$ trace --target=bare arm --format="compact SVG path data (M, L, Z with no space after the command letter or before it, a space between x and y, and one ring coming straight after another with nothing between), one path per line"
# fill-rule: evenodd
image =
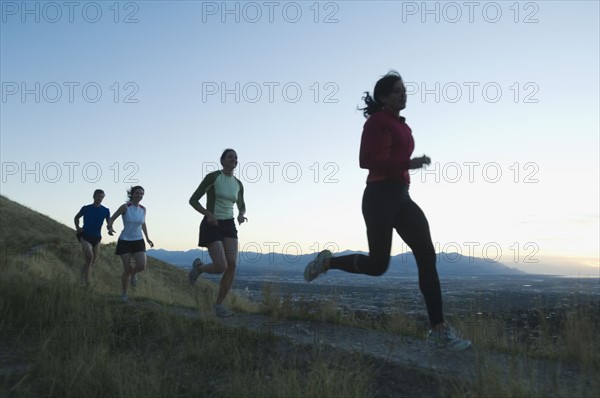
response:
M83 215L80 210L80 212L77 213L74 218L74 222L77 233L80 233L82 229L81 228L79 225L79 221Z
M144 222L142 225L142 230L146 238L146 240L150 246L150 247L154 247L154 245L152 241L150 240L148 235L146 223Z
M127 208L127 204L123 204L123 205L119 207L117 211L111 216L107 222L107 227L109 235L111 235L112 236L115 232L113 228L113 224L115 220L125 212Z

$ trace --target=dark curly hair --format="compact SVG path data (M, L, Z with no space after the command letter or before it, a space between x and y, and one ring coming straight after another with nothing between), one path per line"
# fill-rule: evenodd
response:
M365 95L362 99L365 103L365 108L358 108L363 111L363 113L366 118L383 109L383 105L380 101L381 97L385 97L391 93L397 81L402 80L402 79L399 73L395 71L390 71L376 82L373 92L373 96L370 95L368 91L364 93Z

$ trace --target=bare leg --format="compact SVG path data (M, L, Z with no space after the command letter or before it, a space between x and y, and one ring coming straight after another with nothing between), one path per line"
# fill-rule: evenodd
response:
M211 258L212 262L211 264L204 264L198 267L198 271L205 272L211 274L221 274L225 272L227 268L227 260L223 242L219 241L211 243L207 246L210 258Z
M122 260L123 264L123 272L121 277L122 287L122 291L123 295L128 295L129 279L133 271L133 268L131 262L131 254L127 253L120 256Z
M85 277L88 284L91 276L92 270L98 257L99 253L100 244L99 243L91 249L93 254L92 260L89 265L86 276Z
M82 280L86 285L90 285L89 284L90 269L95 259L94 254L94 249L91 244L91 243L82 238L81 239L81 244L84 256L84 264L82 270Z
M132 271L132 273L137 273L141 272L145 269L147 261L146 252L140 252L132 253L135 261L135 266Z
M227 294L233 285L236 268L236 264L238 251L238 240L231 238L225 238L223 243L227 264L227 268L222 277L220 283L220 287L216 302L216 304L222 304Z

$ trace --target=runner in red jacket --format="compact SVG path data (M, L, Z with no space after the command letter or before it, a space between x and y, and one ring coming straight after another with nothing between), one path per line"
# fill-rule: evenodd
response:
M322 251L305 269L304 278L309 282L330 269L338 269L346 272L376 276L384 275L389 265L394 229L411 249L417 262L420 288L425 300L431 327L426 340L430 345L455 350L462 350L470 347L471 341L458 338L453 330L444 323L441 289L436 266L436 255L427 220L422 210L409 196L410 169L417 169L429 164L431 160L425 156L410 159L415 146L411 130L399 112L406 107L406 89L400 75L391 71L376 83L372 96L367 92L364 98L366 107L362 109L367 120L364 125L359 156L360 167L369 170L362 205L362 211L366 225L370 255L357 254L335 257L327 250Z

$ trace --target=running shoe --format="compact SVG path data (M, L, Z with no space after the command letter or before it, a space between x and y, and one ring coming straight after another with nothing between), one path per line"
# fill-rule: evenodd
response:
M313 280L321 274L326 272L324 269L324 262L326 258L332 257L332 253L328 250L323 250L317 255L316 259L310 262L305 269L304 274L304 278L307 282L311 282Z
M132 287L136 287L138 282L137 273L133 273L130 278L130 283Z
M216 316L222 318L231 317L235 314L229 310L222 304L216 304L214 307Z
M188 278L190 285L194 285L202 272L199 267L203 264L199 257L197 258L193 261L191 269L188 275Z
M124 293L120 296L120 300L124 303L127 303L128 301L128 295Z
M442 331L438 331L430 330L427 335L426 341L428 346L434 348L444 348L453 351L459 351L464 350L471 347L471 341L466 339L459 337L453 328L449 327L445 327Z

